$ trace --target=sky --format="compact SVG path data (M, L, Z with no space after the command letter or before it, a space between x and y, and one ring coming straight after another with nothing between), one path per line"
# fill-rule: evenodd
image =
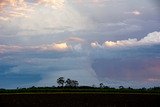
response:
M107 86L114 87L118 87L120 86L138 88L160 86L160 12L159 14L160 6L160 0L0 0L0 88L11 88L37 86L57 86L56 79L61 77L73 79L79 81L79 85L99 86L100 82Z

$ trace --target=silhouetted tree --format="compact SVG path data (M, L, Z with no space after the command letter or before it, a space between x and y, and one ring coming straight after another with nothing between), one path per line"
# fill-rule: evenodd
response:
M104 88L109 89L107 88L111 88L108 86L104 86Z
M144 91L148 90L144 87L140 90Z
M119 86L119 89L124 89L124 87L123 86Z
M79 85L78 81L74 80L72 80L73 86L76 87Z
M79 85L78 81L69 79L67 79L65 83L66 83L66 86L73 87L77 87Z
M66 83L66 86L71 86L72 80L68 78L65 83Z
M128 88L129 90L133 90L133 88L129 87Z
M64 77L61 77L57 79L57 83L63 87L65 82Z
M98 84L100 85L100 88L104 88L104 84L102 83Z
M33 86L31 87L29 88L31 89L35 89L37 87Z

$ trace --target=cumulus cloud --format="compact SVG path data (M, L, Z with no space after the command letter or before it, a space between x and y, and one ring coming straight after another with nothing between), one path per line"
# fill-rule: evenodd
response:
M66 51L72 48L65 43L54 43L50 45L42 45L37 47L38 48L41 50L48 51ZM35 48L36 48L36 47L35 47Z
M130 38L127 40L120 40L115 42L113 41L107 41L102 44L102 46L97 42L95 42L91 43L91 45L93 48L98 47L104 48L107 47L121 47L136 46L149 45L160 44L160 32L155 31L155 32L150 33L145 37L139 40L135 38L134 39L130 39Z
M106 41L103 45L103 46L110 47L123 46L130 46L139 45L135 43L137 43L137 39L129 39L127 40L122 40L114 42L112 41Z
M141 44L159 44L160 42L160 32L152 32L154 33L150 33L145 37L138 42Z

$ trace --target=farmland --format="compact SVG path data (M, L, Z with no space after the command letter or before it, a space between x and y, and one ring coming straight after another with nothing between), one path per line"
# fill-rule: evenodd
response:
M113 94L95 93L67 93L63 92L65 93L55 93L35 94L1 94L0 97L0 105L7 106L12 107L10 106L23 107L21 106L26 107L32 106L37 107L54 107L52 106L59 107L83 107L90 106L95 107L93 106L102 107L144 107L156 107L160 106L160 104L158 101L159 98L160 100L160 96L159 95L149 94Z
M31 106L38 107L89 107L87 106L96 107L146 107L159 107L160 105L160 101L159 103L160 96L159 92L143 90L144 91L140 90L118 89L108 89L92 88L88 89L82 88L33 88L33 87L28 89L10 90L6 90L2 92L2 90L1 89L0 100L0 104L3 107L9 106L9 107L13 106L20 107L27 107Z

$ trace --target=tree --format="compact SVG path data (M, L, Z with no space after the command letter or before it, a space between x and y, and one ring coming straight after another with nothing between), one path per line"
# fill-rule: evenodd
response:
M66 86L73 87L77 87L79 85L78 81L69 79L67 79L65 83L66 83Z
M124 89L124 87L123 86L119 86L119 89Z
M78 81L74 80L72 80L72 83L74 87L77 87L79 85Z
M68 78L65 83L66 83L66 86L71 86L72 80Z
M61 77L57 79L57 83L63 87L65 82L64 77Z
M100 88L104 88L104 84L102 83L100 83Z

